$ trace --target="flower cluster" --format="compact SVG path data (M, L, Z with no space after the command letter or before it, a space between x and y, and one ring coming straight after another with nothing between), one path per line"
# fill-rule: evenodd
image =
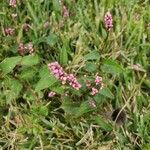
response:
M17 13L12 13L11 16L14 20L17 16Z
M95 81L96 85L97 85L101 84L102 80L102 77L98 76L98 74L96 74Z
M107 12L106 13L104 17L104 23L107 30L110 31L113 27L113 22L111 13L109 11Z
M48 65L49 70L53 73L53 74L56 78L62 81L65 81L63 80L67 77L66 76L65 72L64 72L62 67L57 63L59 62L53 62L49 64Z
M31 26L27 23L24 23L22 26L22 28L24 32L28 32L28 31L30 27Z
M62 82L62 84L66 84L67 81L71 87L77 90L78 90L82 87L81 86L78 82L76 78L75 78L73 74L67 74L63 69L58 63L59 62L53 62L49 64L48 63L48 67L50 71L51 71L54 76Z
M91 92L90 93L91 96L93 96L98 93L98 89L101 88L99 89L103 88L102 77L99 76L98 73L97 73L94 80L94 84L88 80L85 81L86 85L88 88L88 90L89 88Z
M16 7L17 4L16 0L10 0L9 2L9 6L14 7Z
M48 95L49 99L50 98L56 95L56 93L52 91L53 92L49 92Z
M92 95L92 96L98 93L98 90L96 88L92 87L92 92L91 90L90 95Z
M11 35L9 36L13 35L14 31L14 29L9 27L8 28L4 28L6 29L4 30L6 35Z
M20 44L19 42L18 48L18 52L22 57L25 53L26 52L30 54L30 55L34 52L33 45L30 41L27 45L26 47L22 42Z
M29 43L28 43L27 47L29 51L29 54L32 54L34 52L33 45L31 42Z
M19 43L18 49L18 53L22 56L24 55L25 49L24 44L23 43Z

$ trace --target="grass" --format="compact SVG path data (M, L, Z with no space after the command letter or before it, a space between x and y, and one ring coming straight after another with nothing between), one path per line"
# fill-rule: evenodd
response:
M84 0L64 0L64 2L56 0L24 0L26 1L17 0L17 7L10 7L8 1L4 0L0 2L0 26L1 30L0 35L0 78L1 82L0 107L0 149L23 150L104 150L150 150L150 95L149 91L150 87L150 4L149 0ZM73 73L81 84L82 88L78 91L62 84L48 71L47 64L57 60L67 73ZM94 96L90 96L89 91L86 91L85 80L93 81L96 72L102 77L104 87ZM110 32L105 29L103 19L105 14L109 9L113 18L113 28ZM114 119L110 115L119 107L125 113L126 119L118 113ZM20 56L19 45L22 42L26 47L23 55ZM33 44L34 54L29 54L30 50L27 44L31 42ZM56 96L50 98L47 96L50 90L56 92ZM8 35L5 30L9 27L14 29L12 34ZM18 14L13 18L11 14ZM68 96L64 96L66 92L68 92ZM121 125L117 124L120 120ZM63 9L65 5L67 10Z

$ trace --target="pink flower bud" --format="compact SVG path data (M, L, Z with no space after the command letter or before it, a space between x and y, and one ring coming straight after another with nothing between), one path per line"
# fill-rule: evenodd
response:
M23 43L19 43L18 49L18 53L22 56L23 56L25 51L25 47Z
M92 96L96 94L97 92L98 94L98 90L97 89L93 87L91 92L90 95L92 95Z
M9 36L13 35L14 31L14 29L10 27L4 29L6 35L10 35Z
M49 98L53 97L57 94L54 92L49 92L48 95Z
M101 77L96 74L95 82L97 86L98 85L102 82L102 77Z

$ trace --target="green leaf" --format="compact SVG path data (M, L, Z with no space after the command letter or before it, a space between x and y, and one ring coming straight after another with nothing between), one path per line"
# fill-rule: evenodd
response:
M20 61L22 57L20 56L15 56L17 57L13 57L5 58L0 64L0 69L2 69L3 73L6 74L11 72L14 68Z
M114 95L112 93L109 89L110 88L105 88L107 87L103 88L102 88L99 93L100 94L107 97L111 99L114 99Z
M68 61L68 53L67 52L69 48L68 44L69 46L69 42L66 38L63 42L63 46L64 47L60 48L60 63L64 65L66 65Z
M41 77L37 84L36 83L35 91L39 91L49 87L53 85L53 84L57 82L56 78L52 75L50 73L48 70L48 68L46 69L45 67L42 72L43 76L41 76Z
M104 120L104 119L99 116L93 116L91 120L93 122L97 124L104 130L109 132L112 131L112 126L108 123L105 121Z
M26 67L28 68L23 68L21 74L20 73L19 77L26 80L27 79L32 79L35 75L36 74L36 70L30 67Z
M89 72L93 72L97 70L97 68L96 64L89 62L87 62L85 66L85 69Z
M92 107L91 109L88 103L88 101L85 101L81 103L74 103L68 99L67 99L63 100L63 102L61 108L64 109L65 113L72 115L74 118L77 118L83 115L84 114L89 112L93 110Z
M48 70L48 66L46 65L44 65L39 71L39 77L42 78L45 74L49 74L51 72Z
M101 24L101 30L102 36L105 40L107 37L107 32L106 31L102 26Z
M142 149L143 150L150 150L150 144L145 144Z
M75 115L78 110L78 108L79 106L75 103L70 100L71 99L64 98L63 102L61 106L61 107L65 112L66 113L72 115L76 116Z
M60 49L60 63L64 65L67 64L68 58L67 50L65 48L61 48L63 49Z
M58 12L62 11L61 10L60 4L59 0L53 0L53 9Z
M93 97L96 103L96 104L100 105L104 103L106 100L105 96L104 96L101 94L98 93Z
M94 50L95 51L92 51L86 55L84 56L84 60L98 60L100 57L100 55L98 51Z
M48 114L48 108L46 106L43 106L39 107L39 114L42 116L47 116Z
M123 69L116 61L112 60L107 60L105 61L104 61L103 65L101 67L102 71L108 73L112 74L116 74L116 75L123 72Z
M32 114L34 114L36 116L40 116L44 117L48 115L48 108L45 106L33 106L31 110Z
M25 56L22 58L21 65L26 66L31 66L35 65L39 63L39 59L38 55L28 55L30 56Z
M93 110L92 107L91 109L88 103L88 101L84 101L86 102L82 102L79 108L78 108L76 113L75 116L78 117L82 116L84 114L89 112Z

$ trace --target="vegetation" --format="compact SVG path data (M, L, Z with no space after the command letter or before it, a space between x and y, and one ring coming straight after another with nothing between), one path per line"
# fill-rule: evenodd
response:
M10 0L11 1L2 0L0 3L0 26L1 30L0 35L0 87L1 91L0 98L0 149L4 150L8 149L15 150L112 150L150 150L150 79L150 2L147 0L47 0Z

